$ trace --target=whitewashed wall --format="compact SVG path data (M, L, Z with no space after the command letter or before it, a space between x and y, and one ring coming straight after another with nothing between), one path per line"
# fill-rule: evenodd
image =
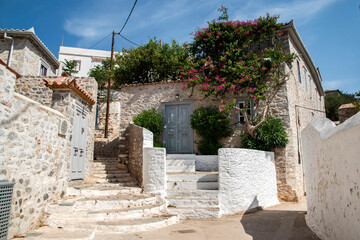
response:
M143 179L144 191L147 193L161 194L160 195L164 196L166 191L166 148L155 148L149 147L143 149Z
M254 150L233 148L223 148L218 150L219 156L219 201L221 214L230 214L261 206L266 207L278 204L277 192L276 173L274 159L274 154L271 152L267 152Z
M195 158L196 162L195 163L195 167L197 171L218 171L218 155L196 155Z
M360 239L360 173L360 112L337 127L330 120L323 117L316 117L310 123L302 132L304 169L306 183L307 201L308 207L306 220L309 227L323 240L332 239L344 239L351 240Z

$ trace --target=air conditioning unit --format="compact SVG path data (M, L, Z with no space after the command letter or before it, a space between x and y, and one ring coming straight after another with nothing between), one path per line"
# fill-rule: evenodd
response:
M69 126L68 121L63 119L62 118L59 122L59 129L58 134L61 136L66 136Z

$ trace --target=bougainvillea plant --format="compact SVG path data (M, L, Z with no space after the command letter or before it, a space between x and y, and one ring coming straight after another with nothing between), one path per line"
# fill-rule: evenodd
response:
M227 9L223 7L219 11L223 13L219 18L208 23L208 27L197 29L194 34L192 43L189 44L189 50L192 56L192 64L190 68L186 73L187 81L184 81L184 87L194 89L196 85L200 92L206 97L214 96L218 101L220 110L225 111L241 111L245 118L244 128L246 132L253 136L255 129L261 125L265 120L268 113L269 106L274 97L286 80L287 76L284 65L289 64L295 59L295 55L283 50L283 46L286 41L281 30L283 25L276 22L279 16L271 16L261 17L252 21L236 21L228 20ZM236 107L235 102L231 104L226 104L229 97L235 98L238 97L245 98L249 107L251 101L255 101L255 106L254 111L260 119L255 123L252 122L246 111L242 111Z

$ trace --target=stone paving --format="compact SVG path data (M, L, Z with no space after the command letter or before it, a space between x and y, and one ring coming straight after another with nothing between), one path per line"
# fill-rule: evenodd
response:
M268 208L261 211L248 211L244 213L226 216L220 219L204 220L187 220L177 224L172 225L162 229L125 235L115 234L109 234L81 231L64 231L60 230L54 231L49 231L42 236L22 238L28 240L59 239L59 234L62 234L60 239L107 240L105 239L118 240L137 240L141 239L152 240L164 239L169 240L230 240L234 239L241 240L277 240L320 240L306 225L305 221L306 209L306 202L302 202L297 204L287 203L283 203L274 207Z

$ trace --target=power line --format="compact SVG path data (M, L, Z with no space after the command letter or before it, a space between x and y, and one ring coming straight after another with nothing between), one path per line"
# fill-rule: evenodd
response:
M127 19L119 33L119 36L125 27L130 17L137 2L137 0L135 0L134 4L129 14Z
M138 44L133 42L134 41L132 41L128 39L124 36L119 33L120 37L121 37L127 41L135 45L140 47L141 45Z

